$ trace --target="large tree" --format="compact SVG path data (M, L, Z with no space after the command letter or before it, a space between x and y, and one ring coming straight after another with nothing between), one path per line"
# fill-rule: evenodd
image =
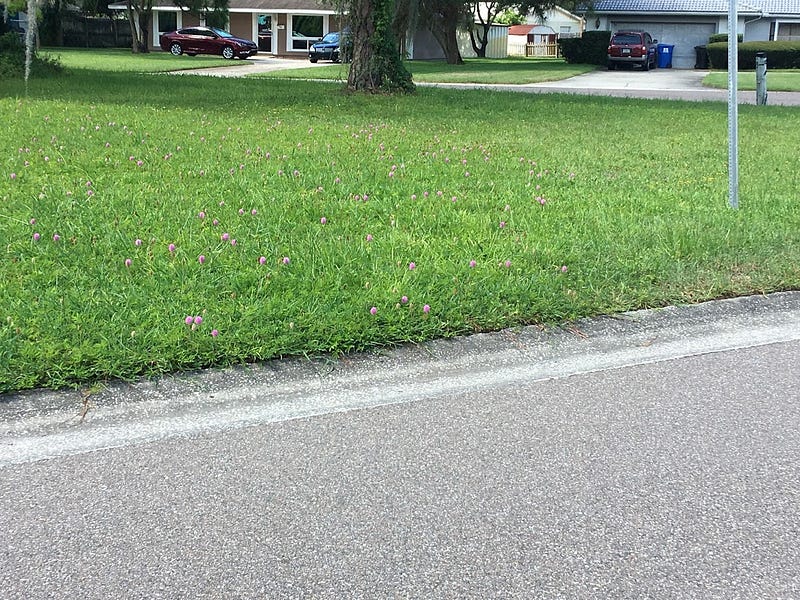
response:
M555 2L547 0L525 0L521 1L507 0L497 0L488 2L469 1L470 10L475 16L469 26L471 44L478 57L485 57L489 39L489 33L493 24L497 22L498 16L507 11L512 11L523 15L534 14L541 18L547 10L554 6Z
M347 5L350 28L349 35L352 41L352 61L349 72L347 85L349 90L375 92L411 92L415 89L411 76L402 61L393 25L395 14L395 0L348 0Z

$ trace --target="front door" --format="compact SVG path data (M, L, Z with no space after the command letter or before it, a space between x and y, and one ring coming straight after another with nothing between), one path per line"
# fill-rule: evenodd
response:
M271 15L259 14L257 18L258 22L258 45L259 51L270 53L272 52L272 19Z

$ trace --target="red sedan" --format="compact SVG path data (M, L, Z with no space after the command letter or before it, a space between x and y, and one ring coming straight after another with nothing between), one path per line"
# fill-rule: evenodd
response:
M176 56L183 54L193 56L197 54L205 54L220 55L227 59L239 58L245 59L258 53L257 44L252 41L235 37L230 33L219 28L211 27L196 26L162 34L160 38L160 47Z

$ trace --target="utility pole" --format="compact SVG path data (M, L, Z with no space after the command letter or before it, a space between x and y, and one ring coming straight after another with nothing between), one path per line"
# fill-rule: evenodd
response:
M729 178L729 206L734 209L738 209L738 99L737 95L738 85L738 31L737 0L729 0L728 27L728 116L729 142L729 158L728 162Z

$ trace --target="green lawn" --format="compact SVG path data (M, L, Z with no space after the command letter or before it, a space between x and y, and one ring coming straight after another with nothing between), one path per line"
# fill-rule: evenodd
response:
M530 323L557 323L590 315L800 287L800 176L795 159L800 140L800 109L783 107L739 107L741 211L727 208L727 113L723 103L693 103L422 88L411 97L351 95L330 84L301 81L205 78L76 70L69 76L28 82L2 81L0 112L7 117L0 133L0 301L0 392L42 386L58 387L285 356L357 350Z
M185 55L176 57L169 53L158 50L144 54L134 54L128 49L87 49L65 48L46 48L41 53L44 57L57 58L67 69L84 69L117 72L132 72L137 73L173 71L200 68L239 65L239 60L229 61L215 56L200 56L190 57Z
M449 65L442 61L407 61L406 65L416 82L455 83L520 84L536 83L564 79L595 70L596 66L586 65L570 65L560 59L534 59L510 58L506 59L466 59L464 65L458 66ZM332 64L327 66L276 71L251 76L258 78L347 80L349 64Z
M778 71L768 71L767 76L767 87L768 91L777 91L800 92L800 70L782 70ZM706 76L703 81L704 85L711 87L723 89L727 89L728 85L728 73L725 71L715 71ZM738 72L738 90L756 90L756 79L754 71Z

